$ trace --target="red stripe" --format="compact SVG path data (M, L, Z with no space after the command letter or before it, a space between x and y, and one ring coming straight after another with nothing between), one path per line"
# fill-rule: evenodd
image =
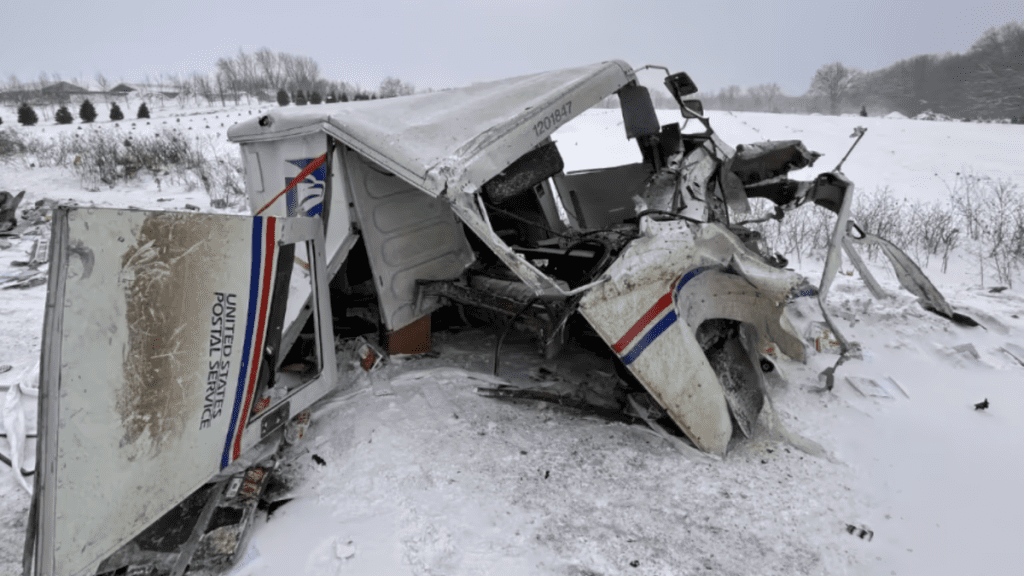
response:
M625 347L663 311L672 304L672 293L671 290L661 297L654 306L650 308L622 338L612 346L614 351L621 354Z
M257 318L257 331L253 347L253 356L245 398L235 439L233 450L233 459L237 459L240 453L242 433L246 424L255 387L255 382L262 364L262 345L266 316L270 298L276 244L275 235L276 218L268 216L267 221L265 256L262 287L259 314Z
M277 200L305 178L326 161L326 153L316 159L308 165L293 179L289 183L284 189L254 214L259 215L265 211Z

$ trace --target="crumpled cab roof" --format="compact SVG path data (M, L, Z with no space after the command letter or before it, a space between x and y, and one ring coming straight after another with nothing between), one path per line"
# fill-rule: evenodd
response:
M626 62L615 60L596 64L471 85L466 87L404 97L323 105L276 108L264 116L239 123L228 130L228 139L238 143L274 141L323 131L431 195L438 196L448 191L475 192L484 183L546 139L555 129L635 79L632 69Z

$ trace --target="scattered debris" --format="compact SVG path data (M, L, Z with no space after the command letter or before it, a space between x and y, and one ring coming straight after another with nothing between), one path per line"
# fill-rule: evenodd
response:
M656 435L664 439L680 453L691 460L702 461L709 461L717 459L715 455L703 452L684 439L672 434L656 421L665 413L647 394L630 394L627 399L631 407L647 424Z
M322 466L326 465L326 461L318 455L317 454L313 454L312 456L312 460L317 464L321 466Z
M1004 346L998 349L1012 358L1022 366L1024 366L1024 347L1008 341Z
M0 454L0 462L8 466L13 466L12 460L3 454ZM22 476L31 476L35 474L35 470L27 470L23 468L20 468L20 473L21 471Z
M890 393L875 380L870 378L854 376L846 376L845 378L852 388L865 397L875 397L892 399L893 397Z
M357 344L356 354L358 359L359 365L364 371L369 372L376 370L383 365L386 355L379 347L370 343L366 338L360 336L355 339Z
M34 240L30 253L29 266L36 267L49 261L50 253L50 244L48 235Z
M307 408L292 418L285 426L283 437L284 445L294 445L304 438L309 427L312 414L311 410Z
M286 498L278 500L272 502L268 502L264 500L261 500L258 505L258 509L263 510L267 512L267 519L269 520L276 510L285 504L292 501L295 498Z
M184 207L185 210L197 211L201 211L200 207L190 204L185 204Z
M6 191L0 191L0 232L6 232L14 229L17 225L16 212L19 205L26 193L24 190L16 195Z
M22 210L22 226L37 226L51 222L53 210L59 205L59 201L48 198L44 198L36 201L33 207Z
M966 343L951 347L953 348L951 349L958 354L964 357L969 357L975 360L980 360L980 355L975 347L972 343Z
M11 370L12 369L12 365L8 364L4 364L0 365L0 374L5 373Z
M354 557L356 553L356 548L353 541L350 540L344 543L339 540L335 545L335 556L340 560L348 560Z
M43 271L32 270L0 280L0 287L5 290L10 289L27 289L42 285L47 283L47 273Z
M983 401L974 405L976 411L977 410L986 410L989 406L989 402L986 397Z
M567 395L562 395L543 390L535 389L518 388L511 386L500 386L495 388L488 388L480 387L476 388L476 393L482 396L493 398L528 400L536 400L574 409L590 415L596 416L611 421L616 421L631 424L637 424L645 422L642 418L619 411L590 403L583 399Z
M813 345L816 352L832 354L840 354L842 347L840 342L834 335L825 322L813 322L809 324L806 334L807 341Z
M988 293L998 294L1008 289L1008 287L1006 286L998 286L990 289L989 289Z
M909 395L905 390L894 377L888 375L887 379L895 385L895 386L902 394L906 399L909 399Z
M873 538L873 531L867 528L863 525L859 527L851 524L846 524L846 530L850 535L855 535L861 539L865 539L870 542Z

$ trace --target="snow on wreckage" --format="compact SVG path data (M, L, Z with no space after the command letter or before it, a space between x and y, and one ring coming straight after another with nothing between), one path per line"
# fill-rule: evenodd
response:
M698 101L683 99L698 90L685 73L667 75L665 83L696 132L658 122L649 94L627 63L612 61L401 98L281 109L231 128L228 138L240 143L252 218L61 209L55 227L42 373L40 462L59 462L37 476L26 562L45 574L101 573L153 565L162 573L217 573L237 560L282 442L296 441L309 418L308 406L339 386L334 354L378 354L366 341L349 337L378 329L390 353L427 351L431 313L452 304L535 335L540 353L555 356L571 331L594 332L618 360L622 378L639 386L622 411L657 428L665 415L699 451L722 457L735 437L749 436L771 400L765 393L763 371L771 369L770 349L802 361L805 346L785 309L796 298L815 297L845 359L857 352L831 321L824 302L844 249L877 296L884 296L856 255L855 243L877 242L893 264L902 285L920 297L925 308L963 322L905 253L881 239L862 233L849 216L853 185L837 167L806 183L787 179L787 171L812 165L818 156L796 141L759 143L734 150L715 135ZM838 215L821 283L816 287L763 250L756 232L730 218L746 211L751 197L766 197L777 205L775 217L812 201ZM643 162L566 174L552 132L613 93L620 98L626 137L637 141ZM146 350L149 360L126 364L125 374L111 382L112 398L99 398L74 371L106 353L121 362L122 342L88 340L101 313L108 313L129 352ZM66 446L88 440L87 449L110 454L107 468L124 468L89 507L77 502L98 492L97 483L69 478L101 478L96 462L75 458ZM150 491L124 514L137 519L121 530L109 530L105 509L130 489ZM230 296L236 323L230 352L224 339L225 313L210 313ZM478 390L484 395L562 400L500 385ZM190 365L179 351L209 348L218 367ZM83 294L101 292L103 277L116 277L118 295L89 302ZM184 284L209 287L210 307L184 294ZM75 434L105 415L113 422L106 434ZM118 318L122 299L135 316ZM181 471L182 459L200 464ZM187 223L190 234L172 232ZM497 339L495 374L502 341Z

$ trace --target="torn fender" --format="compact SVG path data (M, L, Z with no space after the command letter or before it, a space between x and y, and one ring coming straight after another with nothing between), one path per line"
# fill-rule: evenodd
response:
M682 221L658 222L645 218L641 225L646 235L633 242L608 269L606 282L590 290L580 301L580 311L634 375L699 449L724 456L732 433L728 403L723 388L694 334L700 323L709 318L723 318L743 321L757 330L757 342L774 342L795 358L803 358L803 344L782 313L787 295L803 278L792 272L771 268L751 253L735 235L719 224L690 225Z
M783 315L786 293L772 292L756 286L741 276L716 269L698 269L686 273L685 277L695 274L688 282L679 284L676 289L675 304L679 314L694 332L705 321L711 319L726 319L739 321L750 325L757 330L757 339L753 344L762 351L768 344L774 342L784 354L796 360L803 361L805 352L803 342L787 317Z

